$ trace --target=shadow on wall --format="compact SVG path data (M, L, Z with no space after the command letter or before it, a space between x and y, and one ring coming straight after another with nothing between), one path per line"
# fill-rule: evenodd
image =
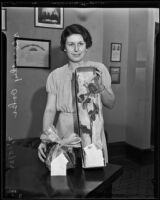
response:
M43 126L43 117L47 101L47 95L46 88L44 87L40 89L34 94L34 95L32 99L31 106L32 119L31 120L31 125L27 135L27 138L33 138L38 137L39 139L41 132L42 134ZM52 124L56 125L58 119L59 113L60 112L57 112L55 118L54 123Z
M27 135L28 138L35 137L39 137L41 132L42 132L43 118L43 116L46 104L47 98L46 88L44 87L42 88L41 88L37 91L35 93L31 101L31 112L32 116L30 128Z
M62 50L61 52L60 47L54 47L56 48L52 48L51 53L51 70L55 69L64 65L68 62L68 60L66 55Z

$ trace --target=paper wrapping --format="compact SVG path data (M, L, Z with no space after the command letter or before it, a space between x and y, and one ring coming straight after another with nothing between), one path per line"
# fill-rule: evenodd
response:
M76 98L77 112L78 118L79 134L81 138L81 142L83 155L83 166L84 168L91 167L99 167L104 166L104 160L102 140L102 132L104 131L103 126L104 128L103 118L101 98L100 89L98 82L98 81L101 77L97 75L96 70L96 68L92 67L79 67L78 69L77 67L75 74ZM96 160L96 162L93 161Z
M64 154L68 161L67 168L71 168L75 167L76 161L75 155L73 149L73 147L75 147L80 143L81 139L74 133L71 134L69 138L61 139L60 138L58 135L57 130L52 124L49 128L42 133L40 138L42 142L46 143L47 150L46 153L46 158L45 163L49 170L51 170L51 163L53 159L54 159L62 153Z

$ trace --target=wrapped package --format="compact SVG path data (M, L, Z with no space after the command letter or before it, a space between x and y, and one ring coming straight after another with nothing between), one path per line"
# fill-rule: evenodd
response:
M51 175L56 175L54 174L58 173L58 166L61 166L61 173L60 170L59 168L59 172L62 175L64 175L64 168L66 164L67 168L67 169L75 167L76 161L75 155L73 149L75 146L76 145L81 142L81 138L79 137L74 133L71 134L70 137L64 139L60 139L60 138L58 135L57 130L52 124L48 129L43 132L40 137L41 141L45 143L47 148L46 155L46 159L45 161L46 165L50 171L51 173Z
M104 127L102 108L100 89L99 86L98 81L101 77L97 75L96 70L96 68L92 67L80 67L76 69L75 74L75 79L76 83L75 84L76 98L77 112L78 118L79 134L81 138L82 152L82 157L83 161L82 163L83 168L99 167L103 167L105 164L104 157L104 153L102 139L102 134L104 130Z

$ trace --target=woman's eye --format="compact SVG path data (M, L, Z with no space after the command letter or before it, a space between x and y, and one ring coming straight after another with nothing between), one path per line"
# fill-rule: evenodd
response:
M85 44L81 42L82 43L79 43L81 46Z

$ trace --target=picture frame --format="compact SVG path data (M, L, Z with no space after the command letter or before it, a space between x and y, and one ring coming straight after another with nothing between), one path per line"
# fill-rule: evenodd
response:
M111 66L109 70L111 78L111 83L114 84L120 84L120 67L118 66Z
M7 19L7 10L6 9L2 9L2 14L1 18L2 16L1 21L1 27L2 31L6 31L7 29L7 22L6 24L7 20L6 17Z
M48 7L50 8L44 7L37 7L33 10L35 10L35 27L51 28L62 29L64 25L64 10L63 8L53 7Z
M37 39L33 39L25 38L15 37L15 67L18 68L40 68L49 69L50 67L50 54L51 44L51 40Z
M110 58L111 62L120 62L121 60L121 56L122 44L120 43L111 43L111 57Z

